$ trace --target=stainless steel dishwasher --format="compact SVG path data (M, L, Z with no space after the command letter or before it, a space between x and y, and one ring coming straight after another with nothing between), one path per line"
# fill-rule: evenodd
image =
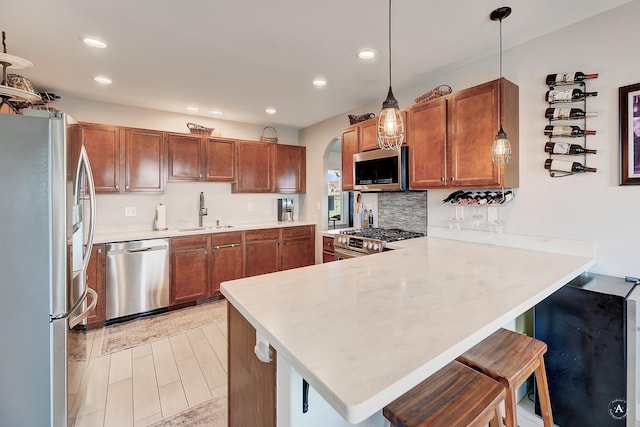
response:
M146 240L112 243L106 245L106 287L105 291L106 317L107 322L114 319L120 319L124 320L135 315L149 312L168 307L169 303L169 239Z

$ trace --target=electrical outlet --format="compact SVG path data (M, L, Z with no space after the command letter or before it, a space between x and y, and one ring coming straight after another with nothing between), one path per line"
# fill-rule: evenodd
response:
M134 217L137 215L136 211L136 207L125 207L125 217Z
M250 201L247 205L247 209L248 211L252 211L253 209L253 205Z

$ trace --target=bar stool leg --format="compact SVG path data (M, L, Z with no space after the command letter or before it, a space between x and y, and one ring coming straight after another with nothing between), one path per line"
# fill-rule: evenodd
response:
M516 408L516 403L515 390L507 389L505 399L505 427L517 427Z
M490 419L489 426L490 427L502 427L502 423L501 421L502 417L499 405L495 407L494 412L494 416L491 421Z
M540 401L541 414L543 419L543 423L544 427L553 427L553 420L546 372L543 356L540 356L539 365L535 371L536 380Z

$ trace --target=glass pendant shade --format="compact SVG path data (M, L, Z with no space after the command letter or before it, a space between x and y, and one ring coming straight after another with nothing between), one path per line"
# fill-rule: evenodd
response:
M403 143L405 134L403 116L399 108L397 100L394 97L390 86L387 99L383 102L378 124L378 144L381 149L398 149Z
M494 164L499 164L504 165L508 164L511 158L512 153L511 148L511 143L501 126L498 132L495 137L492 147L491 152L492 160Z

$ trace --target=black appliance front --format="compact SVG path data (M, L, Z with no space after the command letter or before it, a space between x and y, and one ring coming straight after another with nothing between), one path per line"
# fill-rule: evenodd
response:
M622 279L592 274L586 274L575 279L534 307L534 336L548 345L545 361L554 423L562 427L602 427L626 425L626 365L625 328L626 296L633 287ZM537 389L535 389L535 414L541 414Z

